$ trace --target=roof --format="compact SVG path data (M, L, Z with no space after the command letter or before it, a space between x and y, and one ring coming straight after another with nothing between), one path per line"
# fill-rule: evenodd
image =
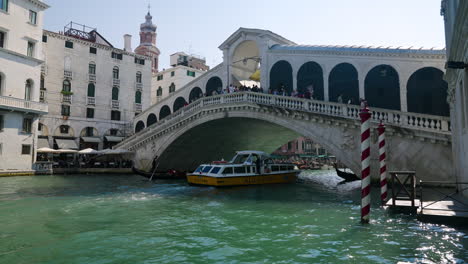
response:
M390 46L387 47L383 46L373 46L357 45L351 46L329 45L281 45L277 44L272 46L269 50L285 50L308 51L319 51L350 52L392 53L396 53L401 54L407 53L412 54L418 54L416 53L424 54L445 55L445 48L424 48L422 47L418 48L410 46L411 47L406 47L400 46L396 47Z
M240 37L241 37L242 33L242 32L258 34L259 35L266 35L270 36L270 38L274 39L278 43L293 44L297 44L285 38L280 35L268 30L259 29L245 28L241 27L237 30L226 39L219 47L219 49L222 49L228 45L232 44L232 43Z

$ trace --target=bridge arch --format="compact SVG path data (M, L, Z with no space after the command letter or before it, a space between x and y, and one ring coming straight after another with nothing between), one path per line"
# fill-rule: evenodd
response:
M170 115L171 114L171 110L170 110L169 106L165 105L162 107L161 107L159 115L159 120L161 120Z
M137 133L144 129L145 127L145 125L143 121L138 121L135 127L135 133Z
M314 99L319 100L324 100L324 89L323 70L321 66L316 62L310 61L303 64L299 69L297 76L297 88L298 92L303 94L307 91L311 92Z
M410 77L407 84L407 98L408 112L428 114L434 115L449 116L449 106L446 99L447 95L448 84L443 78L443 72L437 68L431 67L424 67L413 73Z
M331 71L328 79L329 85L329 101L333 102L337 102L340 95L342 95L342 102L346 103L351 100L351 104L359 104L359 86L358 73L356 68L352 64L348 63L340 63L334 67Z
M370 107L375 107L394 110L401 110L400 95L400 84L398 72L392 66L383 64L374 67L368 72L366 76L364 85L365 93L365 97Z
M288 61L284 60L280 60L273 65L270 70L270 88L272 92L276 90L278 93L283 88L287 94L290 95L293 89L293 83L292 66Z
M212 76L208 81L206 85L206 96L212 96L214 92L218 93L222 90L223 86L222 81L218 76Z
M186 98L180 97L179 97L174 101L173 108L173 112L175 112L186 105L187 103L185 99Z
M203 93L201 88L197 87L195 87L190 91L189 98L189 103L191 103L199 98L203 97Z
M156 123L157 123L157 117L154 113L150 113L147 118L147 125L148 127Z

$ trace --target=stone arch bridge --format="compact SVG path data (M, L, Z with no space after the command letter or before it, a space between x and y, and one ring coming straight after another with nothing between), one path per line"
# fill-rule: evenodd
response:
M237 150L252 149L264 151L270 153L287 142L299 136L306 136L319 143L358 175L360 171L360 135L359 106L314 100L248 92L234 93L201 98L167 116L123 141L117 147L135 151L135 168L150 172L155 158L159 164L159 169L168 169L173 168L190 171L201 163L222 159L229 159ZM378 155L376 126L381 119L387 127L387 163L390 170L415 170L420 178L427 180L453 180L454 175L452 164L450 118L375 108L371 108L372 116L372 175L374 179L378 178Z

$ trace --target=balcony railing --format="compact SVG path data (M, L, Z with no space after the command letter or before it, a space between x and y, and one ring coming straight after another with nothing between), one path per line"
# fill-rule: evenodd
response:
M120 107L120 103L119 100L111 100L111 108L113 109L117 109L117 111Z
M143 86L143 84L141 83L137 83L139 82L135 83L135 86L136 90L142 90Z
M117 79L113 78L113 86L120 86L120 79Z
M95 105L95 97L87 97L87 105Z
M142 104L135 103L135 112L139 113L142 112Z
M72 71L70 71L64 70L64 78L68 79L72 79L72 74L73 76Z
M40 90L40 97L39 99L41 103L47 102L46 101L47 97L47 93L46 90Z
M94 74L89 74L89 81L92 82L96 82L96 75Z
M64 103L70 103L71 105L72 101L72 95L69 95L61 94L61 102Z
M14 110L28 112L47 113L48 111L48 105L40 102L29 101L22 99L6 96L0 96L0 108L11 110Z

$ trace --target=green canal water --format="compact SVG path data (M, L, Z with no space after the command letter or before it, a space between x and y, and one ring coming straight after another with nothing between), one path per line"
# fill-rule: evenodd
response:
M149 182L140 176L105 176L79 175L0 178L0 263L84 263L88 264L133 263L394 263L401 261L420 263L465 263L468 259L468 231L441 225L420 223L411 217L399 215L390 215L378 207L378 189L373 194L372 222L368 225L360 225L359 182L336 186L339 180L332 171L304 172L297 183L288 185L272 185L239 187L219 189L208 187L190 187L183 181L163 181Z

